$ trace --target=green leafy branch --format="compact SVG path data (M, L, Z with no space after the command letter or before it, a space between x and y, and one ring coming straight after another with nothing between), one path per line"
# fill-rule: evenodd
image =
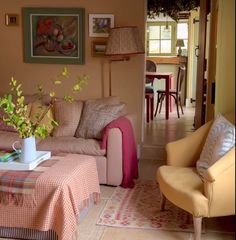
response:
M22 86L17 80L12 77L10 81L11 90L11 94L7 94L0 98L0 108L3 108L5 115L1 118L7 125L11 126L16 129L19 134L19 138L25 138L29 137L33 135L40 138L45 138L49 135L48 130L45 124L40 124L40 122L49 111L44 111L44 114L38 114L35 116L37 121L33 122L31 120L28 111L28 107L25 102L25 97L23 96L21 88ZM71 89L73 94L77 93L81 91L84 85L86 85L88 81L88 76L86 75L81 76L83 77L77 76L74 84ZM63 81L69 78L69 74L68 70L65 66L62 71L53 82L54 85L62 85ZM37 85L37 94L39 99L41 99L45 93L42 85ZM74 99L73 95L68 94L63 97L63 99L68 102L72 102ZM50 123L53 128L59 125L55 120L51 119ZM49 91L49 96L53 97L57 96L55 90ZM14 101L12 96L16 96L16 101ZM49 104L48 109L52 106Z

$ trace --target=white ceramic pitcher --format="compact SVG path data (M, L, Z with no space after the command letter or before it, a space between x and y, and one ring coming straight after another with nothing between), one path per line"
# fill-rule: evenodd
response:
M22 142L20 152L20 162L25 163L29 163L35 160L36 158L36 148L35 137L33 136L30 137L22 139ZM20 143L19 141L15 141L12 145L12 148L16 151L20 151L14 146L18 143Z

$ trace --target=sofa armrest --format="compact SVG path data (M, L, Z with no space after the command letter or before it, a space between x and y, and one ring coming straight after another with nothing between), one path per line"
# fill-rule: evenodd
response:
M209 168L207 170L204 176L204 195L208 198L209 204L209 216L214 216L235 215L235 148L233 148L214 164Z
M201 127L191 134L184 138L167 144L166 146L167 160L167 165L175 166L179 166L186 167L195 166L196 162L199 158L204 144L210 128L212 124L212 120Z
M122 134L119 128L111 128L108 134L107 143L107 150L106 148L107 155L107 184L110 185L118 186L121 184L123 177L123 168L122 157Z
M113 185L117 186L121 184L122 183L123 175L123 156L122 137L122 133L120 129L115 127L109 130L107 141L107 147L106 151L107 155L107 184L109 185ZM135 115L131 114L128 114L123 117L126 117L130 121L133 128L135 134L136 119Z
M133 129L134 135L136 142L137 144L137 116L134 114L127 114L123 117L126 117L128 120L129 118L129 120L131 124Z

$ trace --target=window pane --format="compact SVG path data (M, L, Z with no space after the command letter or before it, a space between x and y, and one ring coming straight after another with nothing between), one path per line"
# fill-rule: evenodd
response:
M171 53L171 40L162 40L161 43L161 53Z
M177 39L188 39L188 24L186 23L178 23L177 26Z
M149 43L149 53L151 54L160 53L160 41L158 40L150 40Z
M149 26L149 39L160 39L160 26Z
M171 39L171 30L172 32L171 26L167 26L169 27L167 29L166 26L161 26L161 39Z

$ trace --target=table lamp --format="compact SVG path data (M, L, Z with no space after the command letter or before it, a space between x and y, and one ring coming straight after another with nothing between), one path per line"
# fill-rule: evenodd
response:
M182 51L181 47L184 47L184 43L183 39L177 39L176 46L176 47L180 47L178 49L178 55L176 56L181 56Z
M112 28L110 31L106 49L105 56L109 56L109 96L113 95L112 94L111 73L111 63L115 61L127 61L129 60L131 55L136 54L143 54L144 52L144 48L139 35L138 28L134 26L127 26L125 27L120 27Z

